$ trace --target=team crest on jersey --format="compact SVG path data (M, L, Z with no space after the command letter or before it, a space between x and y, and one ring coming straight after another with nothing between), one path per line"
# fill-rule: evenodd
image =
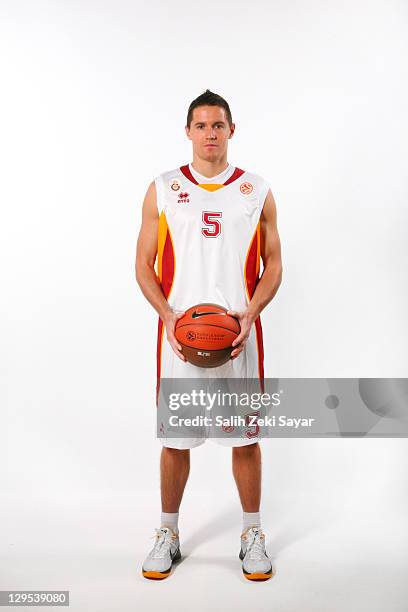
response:
M169 183L169 187L171 191L176 192L178 191L183 187L178 179L172 179Z
M186 192L180 192L182 193L178 194L178 203L187 203L190 201L188 197L190 195Z
M246 195L250 194L253 190L253 186L250 182L246 181L242 183L241 182L240 189L241 193L245 195Z

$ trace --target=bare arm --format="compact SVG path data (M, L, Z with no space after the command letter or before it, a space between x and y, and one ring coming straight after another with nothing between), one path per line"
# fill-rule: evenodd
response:
M248 307L249 312L254 321L266 306L274 297L282 281L282 270L281 249L280 240L277 227L277 218L276 205L271 190L269 190L264 205L260 220L260 248L264 269Z
M137 242L137 246L135 267L136 279L141 289L143 294L149 302L155 309L165 325L167 334L167 338L175 353L185 362L185 358L181 352L181 347L177 341L174 334L174 329L177 319L184 315L181 313L174 313L164 296L160 282L154 267L157 254L157 240L159 219L156 200L157 196L154 180L149 186L144 199L142 211L142 223Z
M232 353L232 358L237 357L242 350L249 335L250 329L252 324L266 306L274 297L281 283L282 275L281 246L277 226L277 218L276 205L271 190L269 190L266 197L260 220L260 248L264 269L251 300L246 310L241 313L234 311L228 312L239 318L241 326L241 332L238 337L234 340L233 345L237 347Z

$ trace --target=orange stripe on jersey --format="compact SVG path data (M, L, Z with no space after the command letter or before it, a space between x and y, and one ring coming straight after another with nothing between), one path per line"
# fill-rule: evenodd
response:
M221 184L198 184L198 186L211 192L215 191L223 187L225 185Z
M260 223L259 221L251 241L249 248L247 252L244 272L246 288L248 299L250 301L255 291L257 283L259 282L260 262ZM264 360L263 337L261 322L259 315L255 321L256 336L258 353L258 372L261 384L262 392L264 392Z
M170 231L168 226L166 217L163 210L159 218L158 237L157 260L157 272L165 298L168 299L170 295L174 280L176 263L175 258L175 253ZM158 399L160 383L161 367L161 357L164 328L163 322L159 316L158 327L157 350L157 376L156 403L158 406Z

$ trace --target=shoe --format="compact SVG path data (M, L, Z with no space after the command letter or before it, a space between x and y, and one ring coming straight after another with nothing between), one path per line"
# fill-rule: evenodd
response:
M155 545L143 563L142 573L145 578L159 580L168 577L170 574L173 562L179 560L181 557L179 542L179 536L169 527L163 526L160 529L156 529L156 536L151 536L156 538Z
M259 527L253 526L248 528L241 534L241 549L239 557L243 562L242 565L243 574L248 580L263 581L270 579L273 575L272 564L265 550L265 536Z

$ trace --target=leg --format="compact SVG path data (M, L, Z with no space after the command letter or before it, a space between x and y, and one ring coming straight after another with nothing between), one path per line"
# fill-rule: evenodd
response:
M233 473L236 481L244 514L244 524L246 515L251 517L251 513L259 513L261 493L261 453L260 446L258 442L245 446L233 447ZM260 528L254 525L246 528L241 535L241 549L239 557L242 561L242 570L245 578L254 581L264 581L270 579L273 574L272 565L265 548L265 536Z
M233 473L237 486L242 506L244 512L252 513L253 512L259 512L261 495L261 452L259 442L245 446L237 447L233 447L232 452L232 465Z
M171 513L178 513L185 486L188 478L190 467L190 449L178 449L163 447L161 454L160 468L161 478L161 490L162 512Z

